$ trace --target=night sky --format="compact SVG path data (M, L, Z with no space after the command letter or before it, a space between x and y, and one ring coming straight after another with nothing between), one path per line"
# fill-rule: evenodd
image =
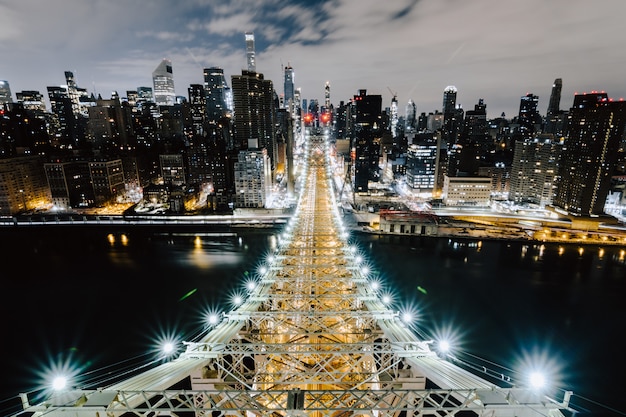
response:
M278 93L283 94L282 67L291 64L295 71L295 85L302 90L302 98L323 100L325 82L331 82L331 102L348 101L361 89L383 96L383 107L390 106L391 92L397 93L401 116L409 99L416 102L418 113L441 110L443 90L451 84L458 88L457 104L470 111L481 97L487 105L488 117L498 117L503 111L509 119L518 113L520 98L528 93L539 95L539 111L545 115L553 80L563 78L562 110L571 108L574 92L606 91L611 98L626 97L626 49L624 45L623 23L626 7L624 0L541 0L511 1L489 0L327 0L236 0L228 1L206 0L54 0L0 0L0 79L9 81L13 95L21 90L38 90L46 95L46 87L65 84L64 71L73 71L79 86L107 98L116 90L122 97L139 86L152 86L151 74L163 57L172 60L176 93L186 97L189 84L203 82L202 71L205 67L222 66L229 80L246 66L244 32L255 32L258 71L273 82Z

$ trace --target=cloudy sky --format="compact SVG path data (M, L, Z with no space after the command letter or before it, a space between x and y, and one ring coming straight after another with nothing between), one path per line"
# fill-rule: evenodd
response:
M416 103L418 112L441 111L443 90L451 84L458 88L457 102L470 111L481 97L486 103L489 117L517 115L520 97L530 92L539 96L539 111L545 113L554 79L563 78L562 109L571 107L574 93L602 89L615 99L626 97L626 33L624 27L626 0L227 0L0 0L0 79L9 81L13 95L21 90L38 90L46 95L46 86L65 84L64 70L74 71L78 85L108 98L115 89L121 96L139 86L152 86L151 74L163 57L172 60L176 94L187 96L188 85L203 82L203 67L221 66L229 79L246 67L244 32L253 31L256 39L257 71L272 81L277 92L283 94L282 67L289 64L295 69L295 86L301 88L303 98L324 100L324 83L331 82L331 102L348 101L361 89L383 96L383 107L390 106L392 92L397 94L401 115L409 98Z

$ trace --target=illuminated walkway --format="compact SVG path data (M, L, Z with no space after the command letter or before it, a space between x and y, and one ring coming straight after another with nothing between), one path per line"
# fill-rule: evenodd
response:
M326 145L321 137L312 137L308 147L308 166L303 175L298 210L280 235L278 247L259 272L247 298L213 327L200 341L187 343L185 352L176 359L100 390L75 392L64 396L59 395L42 404L30 405L25 401L25 408L36 415L119 416L129 413L141 416L187 415L191 412L198 416L384 416L451 415L464 409L464 415L559 416L566 406L525 388L501 388L439 357L432 349L432 342L420 339L385 303L357 250L348 244L348 234L342 227L327 169Z

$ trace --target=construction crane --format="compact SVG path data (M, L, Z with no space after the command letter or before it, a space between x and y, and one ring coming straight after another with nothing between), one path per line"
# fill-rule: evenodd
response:
M393 92L390 88L391 87L387 87L388 91L392 94L392 101L397 101L397 92Z

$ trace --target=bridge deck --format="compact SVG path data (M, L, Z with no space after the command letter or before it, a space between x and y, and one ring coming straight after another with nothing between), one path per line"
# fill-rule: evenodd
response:
M187 349L180 357L105 388L76 392L71 396L52 398L43 404L27 405L27 410L43 415L117 416L129 413L142 416L173 415L188 412L204 415L212 413L246 416L285 416L299 415L334 416L344 412L353 415L433 415L452 414L463 410L479 415L561 415L562 405L522 389L502 388L439 357L430 347L430 341L422 340L383 302L355 248L349 244L349 236L342 225L327 168L326 142L319 136L309 140L307 162L297 211L279 236L279 245L267 262L267 269L258 275L256 285L242 304L228 314L199 341L187 343Z

